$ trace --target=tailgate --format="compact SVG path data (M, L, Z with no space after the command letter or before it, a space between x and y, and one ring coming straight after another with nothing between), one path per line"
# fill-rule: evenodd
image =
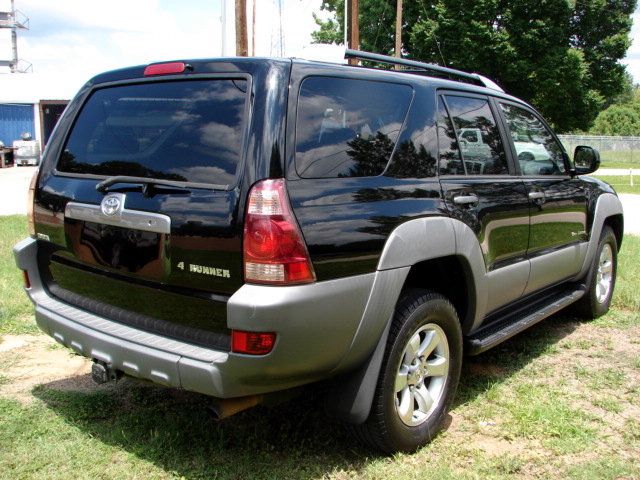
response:
M96 89L84 103L67 138L52 175L41 182L36 197L36 227L40 238L46 240L47 248L41 248L41 269L47 274L50 292L64 300L118 321L198 343L229 348L226 321L226 301L242 284L242 232L237 184L247 129L249 77L239 74L232 77L125 84ZM112 183L99 192L95 186L109 178Z

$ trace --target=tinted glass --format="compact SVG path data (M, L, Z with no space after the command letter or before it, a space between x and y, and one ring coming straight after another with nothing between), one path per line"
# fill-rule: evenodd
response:
M441 175L464 175L465 171L462 160L454 128L442 98L439 98L438 105L438 134L439 156L439 171Z
M153 83L106 88L94 92L80 112L57 167L61 172L104 175L124 175L192 182L226 185L234 183L238 163L241 156L247 82L243 80L211 80Z
M507 104L500 104L505 116L515 148L521 171L524 175L553 175L564 174L566 170L561 147L547 128L534 114L522 108Z
M508 174L508 169L505 152L497 125L487 99L455 96L445 96L445 102L458 136L458 143L464 162L463 166L467 175L493 175Z
M301 177L313 178L375 176L383 172L392 153L411 101L413 92L411 87L403 85L360 80L322 77L309 77L302 82L299 96L296 131L296 170Z

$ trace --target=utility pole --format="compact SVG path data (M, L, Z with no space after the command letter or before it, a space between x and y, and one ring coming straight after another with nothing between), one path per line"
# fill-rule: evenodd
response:
M256 35L256 4L257 0L252 0L252 24L251 47L251 55L255 57L256 55L255 47Z
M395 41L395 55L397 58L401 58L402 38L402 18L403 0L397 0L396 22ZM400 69L400 65L396 65L396 69Z
M347 14L348 18L348 48L358 50L360 49L359 26L359 0L346 0L348 4ZM349 63L353 65L357 64L357 59L349 59Z
M236 19L235 17L236 37L236 56L248 56L248 46L247 23L246 0L236 0L235 7Z
M11 0L10 5L10 11L0 11L0 29L11 29L11 50L12 48L11 60L0 60L0 67L9 67L12 74L13 73L24 73L31 70L31 64L25 61L21 62L27 64L26 68L20 68L19 63L17 41L17 29L29 29L29 19L21 12L15 9L15 5L14 0Z
M227 0L221 0L221 52L220 56L225 56L226 52L227 36L227 15L226 17Z

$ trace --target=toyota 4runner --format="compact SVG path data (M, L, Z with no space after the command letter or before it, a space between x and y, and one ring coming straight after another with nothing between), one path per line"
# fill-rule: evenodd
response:
M348 423L360 439L383 452L411 451L431 440L442 423L456 392L463 354L479 354L568 306L590 319L608 311L616 279L616 260L623 236L622 206L612 187L587 175L599 166L599 153L589 147L577 146L573 163L548 125L534 109L481 76L423 63L348 50L348 57L406 67L398 71L288 59L231 58L161 63L103 73L87 83L66 109L45 151L43 163L31 186L30 236L14 247L39 327L60 343L93 360L93 376L99 383L125 375L210 395L221 418L305 384L327 381L327 410Z

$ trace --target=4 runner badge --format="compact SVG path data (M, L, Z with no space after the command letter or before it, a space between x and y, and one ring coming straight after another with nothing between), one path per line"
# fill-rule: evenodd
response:
M230 278L230 274L229 270L213 267L204 266L193 264L188 264L188 270L190 273L194 273L213 276L225 278ZM181 270L185 271L185 266L184 262L180 262L176 266Z

